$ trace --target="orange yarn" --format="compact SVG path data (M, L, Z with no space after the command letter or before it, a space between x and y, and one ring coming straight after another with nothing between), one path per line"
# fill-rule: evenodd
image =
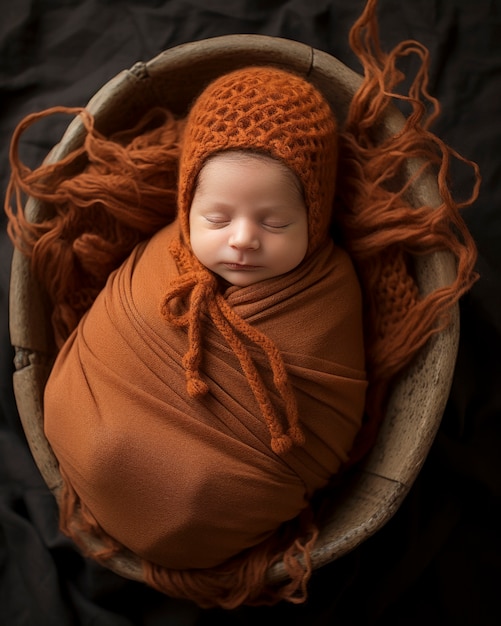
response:
M121 263L139 241L148 237L174 218L176 211L176 185L183 121L178 120L169 112L162 109L152 109L135 127L106 138L95 129L92 115L83 108L54 107L44 111L26 116L19 124L12 138L10 156L12 171L6 194L5 209L9 218L8 231L13 242L30 257L33 274L43 286L53 307L52 322L57 347L61 347L103 286L109 273ZM32 172L19 161L18 146L21 134L41 118L60 113L78 114L87 132L82 147L53 164L44 164ZM35 224L24 214L23 205L25 195L52 208ZM67 175L85 157L90 164L74 177Z
M334 224L357 267L366 300L365 313L368 380L367 421L350 462L360 459L371 445L384 411L386 396L393 380L432 336L447 324L450 308L475 283L476 248L458 210L475 201L480 183L478 168L449 148L429 130L438 113L438 104L427 92L428 51L417 42L403 42L388 54L381 51L376 24L376 1L370 0L350 32L350 43L365 69L363 81L351 104L345 126L341 130ZM53 324L57 342L60 347L101 289L111 269L118 266L140 239L146 238L174 217L174 191L177 174L182 123L163 111L163 122L150 129L152 119L147 120L145 132L138 128L130 133L139 137L128 144L124 137L103 138L93 127L88 111L57 108L25 119L14 133L11 153L12 176L6 201L10 235L15 243L31 257L33 269L54 304ZM148 583L175 596L193 598L203 606L217 605L232 608L241 604L305 600L309 574L308 557L317 532L308 524L297 530L298 545L284 539L279 557L271 544L250 572L243 559L237 578L234 571L166 572L151 565L145 568ZM20 164L17 149L20 134L41 116L59 111L79 114L88 131L83 148L52 165L44 165L32 172ZM411 258L440 250L450 251L457 260L457 276L452 284L428 294L419 294ZM469 199L459 203L452 197L448 184L449 163L454 157L471 164L477 181ZM402 131L377 143L371 131L393 100L402 101L412 110ZM423 173L436 168L441 205L432 209L426 204L411 207L407 198ZM167 297L168 302L191 291L192 297L189 315L197 315L206 297L205 273L190 272ZM265 574L273 559L282 558L291 563L303 552L307 566L290 570L292 581L289 587L267 589ZM210 300L210 314L240 355L237 332L227 333L228 324L242 334L247 332L217 298ZM407 94L397 93L402 76L395 66L399 58L416 53L422 64ZM54 207L54 214L36 225L24 217L22 192ZM201 353L191 352L186 361L188 384L192 394L203 393L206 387L197 374ZM187 326L192 333L190 346L201 346L200 328L165 308L171 323ZM90 162L85 170L70 179L65 175L68 165L85 155ZM192 191L188 178L180 183L180 201L188 206ZM82 504L68 493L66 512L68 517ZM85 525L98 535L102 532L89 513ZM197 173L203 159L194 153L192 174ZM269 350L258 336L248 338ZM409 177L409 158L417 165ZM242 351L242 365L252 374ZM423 99L433 110L428 117ZM275 428L272 416L268 422L273 433ZM311 241L319 243L312 228ZM95 201L95 197L107 198L106 203ZM259 381L253 391L259 396ZM280 370L276 377L282 385Z
M475 268L476 246L460 214L461 209L473 203L477 198L481 179L478 166L457 153L429 129L439 114L439 103L427 91L429 51L417 41L403 41L387 54L381 50L376 19L377 0L369 0L362 14L350 31L350 45L364 67L364 78L351 103L340 141L340 152L343 156L338 173L338 206L335 217L347 249L356 264L366 298L365 330L369 387L366 411L369 418L351 458L353 463L366 453L371 444L384 413L384 400L392 380L414 357L430 338L448 324L450 309L478 278ZM419 294L411 256L428 254L440 250L449 250L457 260L457 275L453 283L429 294ZM373 131L378 119L393 103L401 101L410 111L401 131L381 141L375 141ZM453 199L449 186L449 171L452 158L462 161L473 169L475 183L470 197L461 202ZM436 172L438 192L442 202L431 210L427 202L409 204L408 200L424 173ZM398 88L405 75L397 68L398 60L413 54L422 62L407 93L399 93Z

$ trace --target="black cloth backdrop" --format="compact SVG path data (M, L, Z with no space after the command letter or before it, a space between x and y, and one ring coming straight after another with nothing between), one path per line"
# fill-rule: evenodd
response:
M13 366L8 330L8 296L11 250L2 219L0 273L1 320L0 513L0 623L4 626L121 626L250 624L264 618L291 624L354 626L406 626L427 624L485 626L501 623L498 594L501 581L499 523L501 487L500 455L501 389L501 173L499 147L501 143L501 0L380 0L379 21L384 48L406 38L415 38L428 46L431 54L430 91L441 100L442 114L434 130L460 152L479 163L484 178L480 198L464 215L479 247L478 269L482 278L461 302L461 340L453 386L437 438L420 475L401 508L385 528L347 556L314 572L307 604L241 609L236 611L202 610L187 602L176 601L122 578L84 559L58 531L55 504L30 456L17 413L11 385ZM9 176L8 145L15 125L25 114L58 104L81 106L116 73L177 44L224 34L255 33L287 37L328 52L355 69L360 69L348 45L348 31L363 7L363 0L56 0L0 0L0 168L2 197ZM70 119L57 117L36 125L22 143L22 156L29 165L36 165L57 141ZM468 190L469 179L459 170L453 173L454 189L460 195Z

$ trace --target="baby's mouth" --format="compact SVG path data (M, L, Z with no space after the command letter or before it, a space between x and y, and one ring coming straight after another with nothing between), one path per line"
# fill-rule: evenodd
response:
M224 264L228 269L232 270L247 271L255 270L260 268L260 266L253 265L242 263L226 263Z

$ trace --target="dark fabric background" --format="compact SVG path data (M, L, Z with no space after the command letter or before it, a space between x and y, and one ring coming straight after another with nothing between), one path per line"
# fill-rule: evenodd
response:
M84 560L58 531L56 507L31 458L17 415L11 384L13 366L8 331L8 296L11 248L5 233L5 218L0 231L0 282L1 315L0 338L0 622L3 626L191 626L249 624L265 619L292 625L384 626L487 626L501 624L499 601L501 543L499 533L501 484L500 451L501 392L501 0L380 0L380 30L385 48L405 38L415 38L429 47L432 59L430 89L442 102L442 115L434 130L457 150L479 163L484 178L480 198L464 215L479 247L478 269L482 278L461 303L461 342L453 386L439 433L424 467L404 504L386 527L346 557L317 571L310 585L310 598L306 605L205 612L188 603L174 601ZM3 197L8 176L8 146L14 126L25 114L58 104L80 106L117 72L179 43L232 33L259 33L296 39L334 55L353 68L359 67L348 45L348 31L364 5L362 0L0 0L0 172ZM68 120L52 119L36 127L22 145L22 157L35 166L58 139ZM452 174L457 194L468 191L468 180L459 169Z

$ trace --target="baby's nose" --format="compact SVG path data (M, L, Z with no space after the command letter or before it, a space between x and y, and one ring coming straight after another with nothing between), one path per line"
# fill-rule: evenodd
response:
M229 246L240 249L256 249L260 246L259 238L256 226L244 220L238 220L232 226L231 233L229 239Z

